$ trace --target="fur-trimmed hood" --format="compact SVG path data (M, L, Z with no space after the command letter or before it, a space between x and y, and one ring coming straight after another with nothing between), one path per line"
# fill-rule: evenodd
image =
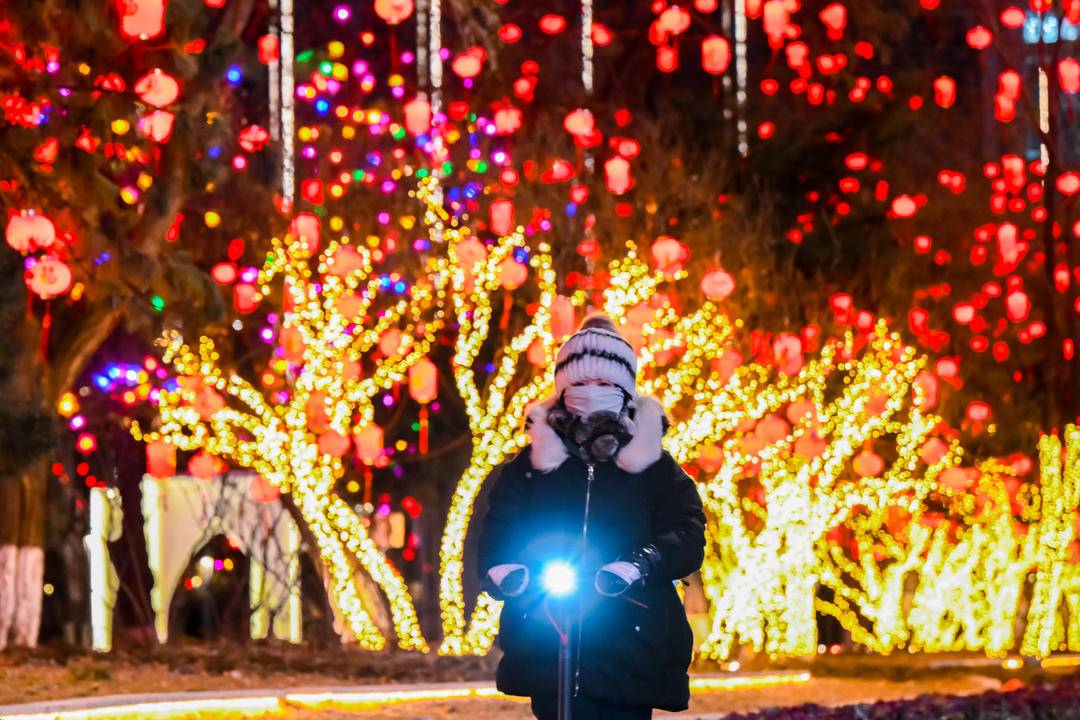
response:
M614 462L620 469L633 474L643 472L660 458L663 452L662 439L668 425L668 421L662 405L652 397L640 396L635 401L634 427L632 440L622 448L614 458ZM556 395L530 405L526 414L525 430L531 441L530 460L533 468L541 472L549 472L561 466L570 456L561 438L547 422L547 416L557 401Z

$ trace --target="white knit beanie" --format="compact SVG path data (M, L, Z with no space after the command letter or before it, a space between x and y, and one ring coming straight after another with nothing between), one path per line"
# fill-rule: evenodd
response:
M566 388L576 382L591 380L603 380L611 383L625 391L632 398L636 398L637 357L630 343L619 334L613 322L601 313L586 317L576 333L567 339L559 351L556 359L555 374L556 395L561 395Z

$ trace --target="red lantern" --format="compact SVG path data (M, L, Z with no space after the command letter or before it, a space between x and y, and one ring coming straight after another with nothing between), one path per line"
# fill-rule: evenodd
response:
M942 485L954 491L961 492L970 488L973 484L972 478L969 475L963 468L955 467L950 467L943 470L939 476L939 480Z
M705 274L701 281L701 288L706 297L712 300L722 300L731 295L735 288L735 281L732 275L726 271L721 269L715 269Z
M620 156L616 156L606 161L604 166L606 187L615 195L621 195L628 191L633 185L633 181L630 175L630 163L624 158Z
M688 247L673 237L667 236L661 236L652 244L651 253L658 268L665 273L677 271L689 258L690 252Z
M757 423L754 431L755 435L762 439L767 444L771 444L779 441L787 437L791 430L789 424L782 418L774 414L768 414Z
M146 452L147 474L157 478L173 477L176 473L176 447L168 441L159 439L146 444Z
M188 471L193 477L204 480L211 480L225 471L226 467L225 463L219 458L203 450L201 450L190 459L188 465Z
M833 2L822 10L819 14L820 19L827 29L827 35L830 40L838 40L843 36L843 32L846 26L846 15L847 11L845 6L838 2Z
M234 290L234 306L238 312L245 313L253 312L257 308L259 300L258 291L254 284L246 283L238 283L233 286Z
M722 449L713 443L702 447L696 460L697 464L705 473L712 474L722 467L724 458Z
M990 30L983 26L979 25L972 28L966 33L966 41L971 47L977 50L982 50L989 46L993 40L993 36Z
M168 111L160 110L155 111L141 118L138 122L138 128L140 132L155 142L164 143L170 139L174 124L175 118L174 114Z
M117 0L117 5L120 18L120 31L123 37L128 40L144 40L151 39L160 35L164 32L164 23L167 0Z
M414 4L413 0L375 0L374 7L376 14L386 22L391 25L395 25L399 24L410 17L413 14Z
M292 220L290 232L294 239L303 241L306 246L306 252L309 254L313 253L318 249L320 242L320 228L321 224L320 220L316 215L309 213L301 213Z
M862 477L878 477L884 468L884 462L880 455L869 449L864 449L854 458L853 465L856 474Z
M796 441L794 447L794 451L799 455L807 459L811 459L823 455L827 447L827 441L815 432L810 432L799 437Z
M579 138L584 138L590 136L594 132L595 126L595 122L592 113L587 109L577 109L567 114L564 120L564 128L572 135Z
M249 496L254 501L258 503L264 503L276 501L280 496L280 489L260 475L256 475L251 479L248 490Z
M401 330L397 328L391 328L386 330L380 339L378 345L380 352L386 357L393 357L399 354L403 350L405 343L405 337Z
M225 400L217 391L210 387L203 386L196 394L193 406L196 411L203 420L208 421L219 411L225 407Z
M782 0L766 0L763 9L763 26L771 47L779 48L782 43L789 24L789 13L787 4Z
M522 121L522 111L515 107L503 107L496 111L494 119L496 130L496 134L503 136L511 134L521 127Z
M353 439L357 458L366 465L373 465L383 452L383 429L374 423L359 428L354 434Z
M575 310L572 302L570 298L562 295L557 295L552 303L551 310L551 332L553 337L558 340L569 335L574 331L575 323Z
M19 214L11 216L6 227L6 239L9 245L19 253L29 253L38 249L51 247L56 239L56 230L50 219L43 215L25 211Z
M949 108L954 104L956 96L956 84L954 80L947 76L939 76L933 83L935 94L935 101L941 108Z
M521 286L527 278L527 267L523 264L511 258L508 258L500 264L500 280L503 287L507 290L514 290Z
M317 446L319 453L323 455L329 455L333 457L341 457L347 452L350 446L350 440L340 433L334 430L330 430L318 436Z
M64 294L71 286L73 279L72 270L61 260L53 256L46 256L35 261L26 269L24 279L28 288L44 300Z
M1006 310L1008 318L1013 322L1022 322L1026 320L1031 310L1031 303L1027 294L1022 290L1015 290L1006 295Z
M433 401L437 396L437 368L431 360L425 357L410 367L408 373L408 386L410 396L418 403L425 405Z
M659 70L666 73L671 73L678 69L679 59L678 51L675 47L667 45L662 45L657 48L656 63Z
M566 21L564 17L556 14L546 14L539 19L539 26L542 32L546 34L553 35L560 33L566 29Z
M678 35L689 29L691 18L690 13L677 5L672 5L663 11L657 19L657 28L660 32Z
M1074 58L1067 58L1060 61L1058 67L1059 82L1063 91L1070 94L1074 94L1080 91L1080 63Z
M1018 231L1016 224L1008 223L1003 223L998 229L996 236L999 254L1001 261L1007 265L1011 265L1018 261L1019 254Z
M922 446L920 450L920 457L923 462L928 465L933 465L941 460L947 454L948 446L945 442L938 438L929 438Z
M892 203L892 212L899 218L908 218L914 216L917 210L917 205L914 199L906 194L895 197Z
M362 269L364 266L364 260L356 248L350 245L341 245L333 254L329 259L327 265L327 274L339 277L345 277L352 273Z
M180 93L180 87L178 81L172 76L156 68L141 77L134 85L135 92L144 102L158 108L166 106L176 101Z
M1006 70L999 74L999 94L1011 100L1017 99L1020 94L1022 83L1022 79L1019 73L1014 70Z
M269 140L269 134L267 130L258 125L249 125L240 131L238 135L238 142L243 150L250 153L260 151L266 144Z
M308 428L312 432L318 434L325 432L329 428L330 419L327 409L327 397L324 393L315 391L310 393L305 405L305 416Z
M279 56L279 41L276 36L267 34L260 37L258 41L258 56L261 63L266 64L278 60Z
M801 338L797 335L789 333L780 333L773 341L773 351L774 361L781 373L789 376L798 374L803 365L803 350Z
M424 98L416 97L404 106L405 118L405 127L408 132L417 135L426 133L430 130L432 116L430 103Z
M476 76L481 72L483 64L486 58L486 53L482 48L474 46L455 57L451 64L452 71L461 78L466 79L472 78Z
M967 415L971 420L979 422L985 421L989 418L991 411L989 404L981 401L972 401L967 407Z
M708 74L719 75L725 72L729 66L731 58L731 49L729 41L724 37L717 35L712 35L703 40L701 48L702 52L702 67Z
M501 198L492 202L489 207L490 227L492 232L497 235L501 236L509 234L513 230L514 222L514 202L509 199Z

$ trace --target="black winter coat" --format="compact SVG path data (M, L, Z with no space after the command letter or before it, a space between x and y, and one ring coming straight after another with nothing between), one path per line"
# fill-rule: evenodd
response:
M703 561L705 517L695 484L667 452L641 473L629 473L611 463L595 463L589 506L587 553L581 558L582 527L588 470L583 460L573 455L547 474L533 468L528 447L505 465L493 486L479 541L478 557L481 579L495 564L520 563L529 568L529 586L521 596L505 600L497 643L503 652L497 673L497 688L506 694L527 696L556 694L558 637L540 602L539 581L544 564L551 559L568 559L581 568L578 590L583 600L578 659L578 695L594 700L677 711L689 707L688 667L692 656L692 633L673 581L695 572ZM637 582L621 597L606 597L596 592L593 583L596 569L650 543L660 550L663 560L644 586Z

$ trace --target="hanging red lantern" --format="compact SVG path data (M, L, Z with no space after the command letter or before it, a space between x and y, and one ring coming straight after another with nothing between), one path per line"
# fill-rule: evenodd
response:
M405 104L404 109L406 130L413 135L418 135L426 133L430 130L432 117L431 106L427 100L421 97L418 97Z
M1018 323L1025 321L1030 314L1031 304L1029 296L1022 290L1017 290L1010 292L1006 297L1006 313L1010 321Z
M998 229L996 236L1000 260L1007 265L1013 265L1019 258L1019 249L1018 230L1017 226L1011 223L1003 223Z
M494 116L496 135L504 136L513 134L522 124L522 114L521 110L515 107L509 106L498 109Z
M787 4L784 0L766 0L763 7L763 27L772 48L780 48L789 24L789 12Z
M729 66L731 58L731 49L729 41L724 37L717 35L711 35L703 40L701 48L702 54L702 67L708 74L719 75L725 72Z
M993 40L993 36L990 30L983 26L979 25L972 28L966 33L966 41L973 49L982 50L989 46Z
M919 451L920 459L927 465L934 465L947 455L948 450L948 446L945 442L938 438L929 438L922 446Z
M164 107L176 101L180 94L180 86L178 81L172 76L158 68L155 68L138 79L134 86L134 90L143 102L158 108Z
M167 0L117 0L117 6L120 18L120 33L126 40L146 40L154 38L164 33L164 24Z
M259 151L263 149L270 139L268 130L258 125L253 124L246 127L241 130L238 135L238 142L243 150L250 153Z
M956 96L956 85L955 80L947 76L941 76L934 80L933 85L935 93L935 101L941 108L949 108L954 104Z
M981 422L986 420L990 417L991 409L988 403L980 401L972 401L967 407L966 413L969 419L977 422Z
M409 393L413 400L420 404L425 405L436 399L438 386L437 379L437 366L429 359L424 356L408 369L408 385Z
M704 14L712 13L718 8L718 0L693 0L693 4L696 10Z
M353 436L356 455L359 460L366 465L373 465L382 454L384 433L381 427L373 423L358 428Z
M138 122L138 128L141 133L155 142L160 143L169 142L174 125L175 117L172 112L161 110L155 110L155 111L141 118Z
M549 35L553 35L558 34L564 31L566 27L566 21L563 16L555 14L546 14L539 19L539 26L542 32Z
M666 45L657 46L656 57L656 63L659 70L665 73L671 73L678 69L679 59L678 51L674 46Z
M720 447L714 444L709 444L702 447L699 452L696 462L701 469L708 474L712 474L719 470L723 465L724 458L723 451Z
M489 211L490 227L492 232L497 235L502 236L509 234L513 229L514 225L514 213L515 209L513 200L503 198L492 201L489 207Z
M328 260L326 274L339 277L345 277L364 268L364 259L356 248L350 245L342 245L336 250Z
M884 462L881 456L872 450L864 449L853 459L853 468L856 474L861 477L876 477L880 475L884 468Z
M226 403L223 397L213 388L204 386L197 391L193 406L202 420L207 421L211 420L215 414L224 408Z
M824 8L819 14L820 19L827 29L827 35L830 40L838 40L842 38L844 30L846 26L847 10L845 6L838 2L833 2Z
M45 256L32 262L25 272L24 279L28 288L44 300L64 294L71 287L73 276L71 269L61 260L53 256Z
M350 445L349 439L340 433L334 430L329 430L318 436L317 447L320 454L335 457L341 457L348 452Z
M665 273L670 273L679 270L690 257L690 250L685 244L670 236L660 236L653 244L651 248L651 254L658 269Z
M157 478L166 478L176 476L176 446L165 440L159 439L146 444L146 454L147 474Z
M375 0L374 7L376 14L382 19L390 25L397 25L407 19L412 15L414 8L414 4L413 0Z
M1019 73L1014 70L1007 70L1000 73L998 79L999 85L998 94L1011 100L1016 100L1020 95L1022 84L1022 79Z
M789 333L780 333L773 341L773 353L774 361L780 372L789 376L798 374L803 365L803 348L801 338L797 335Z
M279 499L280 495L279 488L267 480L261 475L257 475L251 478L248 489L249 498L258 503L262 503L273 502Z
M320 242L320 234L321 222L318 216L310 213L300 213L292 220L290 232L294 240L301 241L306 247L306 251L309 255L313 253L318 249Z
M245 313L251 313L257 308L259 300L258 290L254 284L241 282L233 285L234 295L234 306L238 312Z
M705 274L701 281L701 288L706 297L712 300L722 300L731 295L735 288L735 281L732 275L723 269L717 269L709 271Z
M1063 91L1069 94L1074 94L1080 91L1080 61L1070 57L1060 61L1058 65L1058 73L1060 85Z
M957 492L961 492L970 488L973 484L972 480L968 474L963 468L955 467L949 467L942 471L939 477L939 482L945 487Z
M633 181L630 175L630 163L624 158L620 156L616 156L606 161L604 166L605 174L605 183L610 192L616 195L621 195L628 191L633 185Z
M576 322L575 319L575 311L572 300L568 297L561 295L557 295L552 303L551 310L551 334L557 341L571 334L574 330Z
M595 126L595 122L592 113L587 109L576 109L567 114L564 120L564 128L572 135L581 138L590 136L594 132Z
M192 477L204 480L211 480L223 473L227 467L223 461L216 456L209 453L204 450L201 450L188 461L188 471Z
M514 290L521 286L527 278L528 271L526 266L511 258L508 258L500 264L500 281L503 287L507 290Z
M48 217L32 212L23 211L10 217L6 229L6 239L9 245L18 252L25 254L39 249L51 247L55 243L56 237L55 227Z
M279 59L279 41L277 37L273 35L268 34L260 37L258 41L258 56L260 61L264 64L268 64Z
M464 79L469 79L475 77L480 74L486 57L486 52L480 47L474 46L464 52L457 55L451 63L451 69L455 74Z
M657 27L660 32L676 35L683 33L689 28L691 21L691 17L689 12L677 5L672 5L663 11L657 19Z

